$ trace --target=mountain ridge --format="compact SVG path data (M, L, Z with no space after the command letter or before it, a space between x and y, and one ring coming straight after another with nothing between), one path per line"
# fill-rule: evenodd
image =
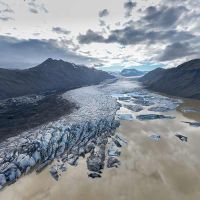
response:
M175 68L165 69L161 69L163 70L157 69L152 71L148 73L141 78L139 80L149 89L153 90L157 92L162 92L170 95L183 97L188 98L200 99L200 59L195 59L184 63L180 65Z
M102 71L87 67L82 65L78 65L60 60L56 60L49 58L37 66L27 69L20 70L18 69L11 69L13 70L8 69L0 68L0 99L3 99L33 94L43 93L51 91L57 91L68 90L87 85L97 84L107 79L114 78L114 76Z
M123 69L120 73L120 75L128 77L131 76L140 76L145 74L145 72L137 70L133 68L126 68L128 69Z

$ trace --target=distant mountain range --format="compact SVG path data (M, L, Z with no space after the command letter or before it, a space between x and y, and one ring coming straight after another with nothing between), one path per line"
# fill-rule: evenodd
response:
M200 99L200 59L195 59L184 63L175 68L166 69L158 68L148 73L142 77L140 79L141 82L148 88L158 92L162 92L171 95L189 98Z
M54 60L50 58L45 61L39 65L35 67L23 70L18 70L0 69L0 99L4 99L8 98L21 96L25 95L43 93L53 91L57 91L68 90L87 85L97 84L106 79L114 78L114 76L102 71L71 63L60 60Z
M145 74L145 72L134 69L123 69L120 73L120 75L127 77L134 76L140 76Z

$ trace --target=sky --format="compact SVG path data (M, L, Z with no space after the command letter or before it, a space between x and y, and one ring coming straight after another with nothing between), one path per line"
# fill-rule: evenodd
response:
M95 0L0 0L0 67L13 69L16 68L22 69L32 67L42 62L48 58L61 59L78 64L83 64L87 66L110 71L118 71L124 68L129 68L133 67L139 70L151 70L157 67L174 67L184 62L192 59L199 58L200 48L200 0Z

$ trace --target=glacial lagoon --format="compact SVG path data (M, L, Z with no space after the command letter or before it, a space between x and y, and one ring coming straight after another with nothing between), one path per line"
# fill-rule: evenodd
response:
M79 158L76 166L66 165L66 171L62 173L58 181L54 180L50 174L51 165L45 168L42 172L38 173L33 172L20 178L17 182L3 189L0 193L0 199L13 200L56 200L54 199L64 200L68 199L73 200L95 199L100 200L104 199L129 200L135 199L140 200L161 200L175 200L179 199L184 200L197 200L200 195L199 187L200 185L200 161L199 157L200 153L199 143L200 139L200 128L197 126L193 126L189 123L200 122L200 112L188 112L191 110L198 110L200 107L200 102L192 100L168 97L142 89L135 80L127 80L114 83L105 89L106 92L111 94L117 99L121 107L117 114L118 118L123 117L120 121L120 125L116 132L121 134L128 143L119 149L121 153L119 157L120 166L116 168L110 168L104 167L100 178L93 179L88 176L89 172L87 166L86 158ZM176 134L187 137L187 141L182 140L177 137ZM133 105L139 106L143 109L131 109ZM124 85L125 87L118 90L118 85ZM169 116L164 118L159 116ZM113 95L112 91L116 91Z

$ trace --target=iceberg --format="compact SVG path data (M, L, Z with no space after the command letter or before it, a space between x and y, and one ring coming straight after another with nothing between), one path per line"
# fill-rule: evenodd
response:
M120 120L130 121L134 120L134 119L132 114L117 114L116 117L119 121Z
M137 119L143 121L149 120L164 119L173 119L176 117L163 115L153 114L143 114L145 115L140 115L136 116Z

